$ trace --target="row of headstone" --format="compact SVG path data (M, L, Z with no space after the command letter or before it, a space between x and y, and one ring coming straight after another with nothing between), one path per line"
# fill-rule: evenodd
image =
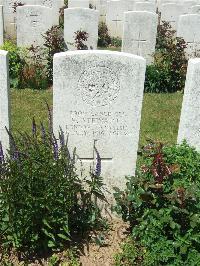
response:
M156 32L158 18L156 14L152 12L142 11L124 12L122 43L122 51L131 53L145 57L148 64L152 63L152 55L155 50ZM52 8L48 7L34 5L32 6L26 5L21 7L17 7L17 42L18 46L29 46L33 45L40 46L43 44L44 40L43 36L48 29L55 25L57 21ZM69 8L64 11L65 17L64 37L69 50L75 50L74 41L76 31L83 30L87 32L89 37L86 44L89 49L97 49L99 12L95 10L87 8ZM187 50L186 49L188 58L197 57L200 51L200 14L188 14L179 16L178 24L176 19L170 21L171 24L178 28L177 32L177 36L182 37L188 45ZM3 41L3 30L2 7L0 9L0 45ZM175 16L172 11L176 9L171 9L171 17ZM170 19L166 17L166 21Z
M155 13L135 11L137 12L129 12L125 13L124 29L123 38L122 51L142 56L146 58L148 64L152 63L152 55L155 50L158 17ZM43 37L46 31L50 29L55 23L52 8L34 5L31 6L27 5L17 7L17 44L19 47L42 46L44 42L44 38ZM86 8L68 8L64 10L64 38L69 50L77 50L74 44L75 32L82 30L88 33L88 39L85 43L89 49L97 49L98 33L99 13L97 10Z
M192 11L191 9L192 5L200 4L200 2L191 0L179 1L172 0L170 1L160 1L131 0L109 0L111 1L103 0L69 0L68 3L69 8L79 7L84 8L89 8L89 3L94 8L100 12L100 21L106 22L108 26L110 35L114 37L122 37L123 24L124 12L133 11L143 11L156 12L157 7L162 12L162 16L163 20L168 20L175 24L177 20L177 16L184 14L189 13L189 10L194 13L194 12L198 12L198 8L194 7ZM0 4L4 5L4 13L5 31L11 36L16 36L16 13L14 7L16 4L35 5L40 5L52 8L53 21L54 20L58 22L59 16L59 9L64 6L64 0L4 0L0 0Z
M29 5L36 5L48 7L52 9L52 15L51 19L52 19L54 23L58 24L59 18L59 12L60 8L64 6L64 0L16 0L1 0L0 4L2 4L4 8L4 27L5 31L9 36L14 37L16 36L16 18L17 14L15 9L16 5L22 5L20 4ZM47 23L51 23L49 22L47 21Z
M72 51L54 55L54 78L53 101L53 122L54 132L57 133L60 127L69 138L69 148L72 153L75 146L79 159L76 165L88 173L91 166L96 165L96 157L100 156L101 160L101 174L104 178L104 182L110 190L114 186L123 187L125 184L125 176L130 175L134 175L136 166L138 144L139 140L140 125L143 96L145 73L145 60L141 57L125 53L106 51ZM200 59L191 59L189 63L178 136L178 143L185 139L189 144L200 150L200 64ZM8 56L6 51L0 51L0 140L4 148L9 148L9 139L6 131L5 126L9 129L9 89Z

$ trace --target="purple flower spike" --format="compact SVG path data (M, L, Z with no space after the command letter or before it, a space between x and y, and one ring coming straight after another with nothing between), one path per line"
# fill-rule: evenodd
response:
M65 145L65 140L64 133L60 127L59 138L61 147L64 147Z
M1 164L4 163L4 154L2 144L0 140L0 162Z
M101 174L101 160L100 155L96 148L95 147L96 155L96 164L95 175L99 177Z
M53 145L54 159L57 160L58 160L59 154L59 150L57 140L55 136L53 136Z

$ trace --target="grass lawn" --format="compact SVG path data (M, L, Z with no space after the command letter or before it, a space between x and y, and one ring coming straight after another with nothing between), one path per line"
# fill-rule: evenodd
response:
M149 138L153 140L160 140L164 142L171 143L175 143L176 141L179 121L181 108L182 99L183 95L180 93L175 93L173 94L145 94L144 97L141 126L140 139L140 145L144 145L146 143L146 139ZM11 118L12 128L14 132L21 130L28 132L31 130L32 119L34 116L37 122L44 121L42 122L47 123L47 111L45 101L52 105L52 90L43 91L21 90L12 90L11 95L11 107L12 113Z

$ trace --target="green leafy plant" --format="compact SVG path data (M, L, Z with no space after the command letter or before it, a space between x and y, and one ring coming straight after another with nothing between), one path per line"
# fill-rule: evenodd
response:
M22 88L27 88L40 90L45 89L48 87L48 63L46 67L45 62L45 57L43 53L43 49L39 46L33 46L33 45L29 48L27 48L26 53L24 57L25 63L23 67L22 76L23 74Z
M60 130L58 139L56 138L52 130L52 125L51 114L49 110L50 121L48 130L43 125L37 126L33 118L32 134L21 133L17 136L13 136L12 132L8 132L11 140L11 148L9 151L9 156L5 156L0 144L0 247L7 249L12 248L25 254L30 254L34 252L42 253L49 250L60 248L64 245L68 244L74 234L82 234L99 228L103 225L100 208L97 205L97 201L104 201L105 199L103 192L103 182L100 173L101 168L100 157L98 157L97 164L95 171L91 173L91 177L79 178L76 172L75 164L76 158L75 152L70 154L62 130Z
M111 37L111 46L116 47L117 48L122 46L122 39L118 37Z
M108 28L105 22L100 22L98 28L98 46L101 47L108 47L111 43L111 38L108 33Z
M22 85L23 76L22 74L25 63L25 61L21 55L22 54L22 50L16 46L16 44L9 40L6 40L2 46L1 45L0 49L5 50L9 52L9 70L10 80L10 84L12 88L20 88Z
M127 187L125 191L116 190L115 196L117 203L116 211L122 214L123 219L130 222L131 230L132 248L137 250L131 257L126 248L120 256L120 261L126 260L128 264L118 264L121 265L136 265L131 262L141 261L139 265L192 265L196 266L200 264L200 195L200 154L194 149L190 147L185 143L170 147L165 147L160 143L152 143L144 148L145 158L145 163L135 177L128 178Z
M186 44L184 40L175 36L175 32L172 28L168 22L163 22L158 25L157 41L156 46L156 50L154 54L154 64L147 66L146 74L145 87L145 92L173 92L183 90L185 82L187 67L187 61L185 53Z
M43 37L45 41L44 44L44 45L46 48L44 52L44 59L46 60L47 64L47 76L49 84L52 84L53 80L53 57L55 53L63 52L67 50L67 48L64 41L63 32L62 28L59 26L53 26L52 28L45 33Z

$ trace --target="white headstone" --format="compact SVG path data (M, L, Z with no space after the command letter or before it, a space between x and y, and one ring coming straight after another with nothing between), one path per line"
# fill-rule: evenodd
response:
M92 3L96 10L98 10L100 14L100 19L98 19L102 22L106 22L107 5L107 1L105 0L97 0L93 2Z
M2 144L4 150L8 149L9 147L9 138L5 128L6 127L7 127L9 131L10 128L10 116L9 97L9 77L8 68L9 70L8 63L8 52L6 51L0 50L0 140Z
M52 16L53 22L54 20L53 24L58 24L59 20L59 10L64 4L64 0L1 0L3 1L4 11L4 22L5 30L8 35L12 37L16 37L16 18L17 14L18 13L14 12L14 7L16 4L31 5L40 5L50 7L53 9Z
M187 75L183 101L180 121L178 135L178 143L182 142L185 139L188 143L189 144L193 146L199 151L200 151L200 58L196 58L194 59L190 59L188 65Z
M68 0L68 7L71 8L78 7L85 8L89 8L89 0Z
M120 37L121 39L123 32L123 26L124 12L127 11L124 1L120 0L112 0L107 3L107 5L106 24L107 24L110 36L113 37Z
M177 24L180 16L184 14L184 8L182 4L172 3L166 3L168 4L163 4L161 7L161 20L164 21L169 22L173 29L176 30L177 30Z
M66 43L69 50L76 50L75 41L75 36L76 36L75 32L80 31L84 31L88 33L88 40L84 43L87 45L88 49L97 49L98 33L99 11L93 9L85 8L68 8L64 10L64 38Z
M200 5L196 5L191 7L191 12L189 13L196 14L200 14Z
M0 6L0 45L2 45L4 41L4 27L3 12L3 6Z
M11 37L15 37L16 35L16 12L14 12L14 4L16 4L22 1L18 0L4 0L3 4L4 8L4 21L5 25L4 25L6 33Z
M53 15L54 24L58 25L59 23L59 18L60 12L59 14L60 8L62 8L64 5L64 0L35 0L35 5L40 5L48 7L53 9L52 15ZM31 0L27 0L29 1Z
M156 12L156 4L151 2L137 2L136 1L134 10L137 11L143 11Z
M157 14L145 11L133 11L125 13L124 28L122 43L122 51L142 56L147 60L147 64L151 64L153 60L152 56L155 51L156 39L157 32L158 16Z
M26 5L21 7L17 7L17 45L23 47L29 47L32 45L37 46L41 46L44 44L44 40L43 36L46 32L48 30L54 25L54 20L52 19L53 15L53 9L47 7L34 5L32 6Z
M187 45L186 51L187 55L188 58L197 57L200 55L200 15L196 14L186 14L188 15L184 15L180 16L178 24L177 36L180 37L181 37L186 41Z
M188 14L191 13L191 7L197 4L197 1L193 0L186 0L182 2L182 3L184 7L184 14Z
M57 54L54 57L53 113L53 120L54 132L58 131L60 126L67 136L69 133L69 147L71 152L76 147L77 153L83 164L86 173L96 160L95 146L101 157L102 169L101 175L104 177L105 184L110 188L114 186L125 187L125 175L134 175L136 165L140 126L141 111L143 95L145 72L145 59L134 55L124 53L108 51L77 51Z

